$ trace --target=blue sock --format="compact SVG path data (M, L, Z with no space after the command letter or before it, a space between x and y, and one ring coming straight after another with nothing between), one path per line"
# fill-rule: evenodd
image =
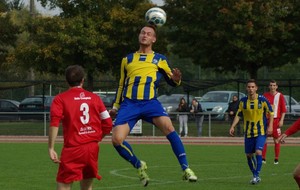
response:
M135 156L131 147L130 144L125 141L122 141L124 142L120 145L116 146L114 146L117 151L121 157L122 157L133 165L133 167L138 168L141 166L140 160L138 160L136 156Z
M256 155L257 166L256 167L256 174L254 175L259 176L260 170L261 172L262 162L262 155Z
M247 157L247 162L250 169L254 176L256 172L255 173L256 168L255 170L256 166L255 162L256 162L253 158L255 157L251 156L253 157Z
M186 170L184 169L188 168L188 164L184 147L181 140L176 132L177 131L174 131L172 132L166 136L170 143L173 151L177 158L181 166L182 170Z

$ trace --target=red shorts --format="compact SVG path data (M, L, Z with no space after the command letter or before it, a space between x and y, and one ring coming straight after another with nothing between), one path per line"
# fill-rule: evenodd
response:
M276 138L280 137L281 133L281 128L279 127L279 123L280 119L274 118L273 123L273 132L272 137Z
M57 176L57 182L64 183L70 183L74 181L79 181L83 179L96 178L100 181L101 177L98 173L98 159L99 147L98 142L93 142L75 147L64 147L61 154L61 163L59 164L59 168Z

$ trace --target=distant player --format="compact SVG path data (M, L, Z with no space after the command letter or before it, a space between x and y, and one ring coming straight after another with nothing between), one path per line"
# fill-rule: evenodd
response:
M240 100L239 108L229 131L230 135L234 136L234 128L238 123L241 117L243 118L245 138L245 151L247 158L248 165L253 175L253 177L250 181L251 184L255 184L260 183L261 179L259 175L261 170L262 164L262 151L264 144L266 140L266 134L272 134L273 124L273 111L271 106L267 99L263 96L256 94L258 87L254 79L250 79L247 83L247 89L248 95ZM264 118L266 114L269 114L269 127L265 126Z
M276 140L278 144L279 143L283 143L285 142L285 138L294 134L298 131L300 130L300 117L297 121L292 124L292 126L291 126ZM295 169L293 173L293 176L295 180L298 185L299 189L300 190L300 163Z
M92 184L93 178L101 179L101 177L98 173L98 160L99 146L98 144L106 134L109 134L112 128L112 121L102 101L99 96L83 89L84 77L84 71L82 67L77 65L71 65L66 70L66 79L70 87L68 90L60 94L55 97L51 106L50 116L51 116L49 132L49 137L48 148L50 159L55 163L59 163L59 168L56 180L57 180L57 190L70 190L73 182L76 181L80 181L81 190L92 190ZM55 140L57 136L60 122L62 121L64 144L62 151L61 158L59 158L54 148Z
M274 143L275 143L274 149L275 155L274 164L278 164L279 162L280 147L280 143L276 142L276 140L281 134L281 128L283 125L286 112L286 105L285 100L283 94L277 91L278 87L278 85L276 81L275 80L271 80L269 84L269 92L267 92L263 94L269 101L272 106L274 112L273 131L273 135L272 133ZM266 162L267 142L266 140L262 155L263 159L263 163L267 163Z
M136 52L129 54L122 59L120 80L116 95L116 100L110 113L112 117L118 112L114 125L112 133L112 142L116 150L120 156L132 164L133 167L137 169L140 180L144 186L147 186L149 181L149 177L146 172L147 166L145 162L138 159L129 143L125 140L137 121L141 119L153 124L160 129L162 133L166 136L170 143L174 153L180 164L181 168L183 171L183 179L193 182L193 181L197 181L197 177L189 167L184 147L180 138L175 130L173 125L167 113L163 108L161 104L157 99L157 90L160 79L163 78L172 86L178 86L181 82L181 74L180 70L176 68L172 71L168 64L166 57L152 50L152 46L156 41L156 27L149 25L141 28L138 38L140 46Z

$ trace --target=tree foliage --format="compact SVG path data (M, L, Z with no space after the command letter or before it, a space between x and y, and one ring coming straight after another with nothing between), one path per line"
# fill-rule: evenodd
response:
M298 36L299 30L299 20L300 2L291 0L267 0L263 1L245 0L200 0L196 1L188 0L166 0L165 7L169 16L168 21L170 26L169 40L175 43L171 50L182 57L191 57L196 64L200 64L204 68L214 68L219 71L225 71L246 70L252 78L257 78L257 70L263 66L276 67L289 63L296 63L300 46L299 47L300 40Z
M112 70L115 75L119 75L119 69L121 58L131 51L137 50L138 46L137 39L139 29L145 24L144 15L147 9L153 6L148 0L133 0L115 1L100 0L94 1L90 0L78 1L50 0L51 1L41 0L41 3L45 6L58 7L63 11L59 16L49 17L38 16L29 23L30 42L19 44L15 52L13 61L26 63L26 67L32 67L38 71L45 72L62 73L67 66L71 64L78 64L83 66L87 70L88 88L92 90L93 86L93 80L96 73L104 73ZM166 47L161 45L159 49L166 51Z

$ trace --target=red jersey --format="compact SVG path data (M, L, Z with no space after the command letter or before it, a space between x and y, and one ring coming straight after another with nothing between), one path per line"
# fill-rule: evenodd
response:
M64 141L64 146L69 147L76 146L94 141L99 142L105 134L109 134L112 128L112 121L107 110L99 96L95 94L85 90L79 87L74 87L60 94L55 97L51 106L50 115L50 127L59 127L60 120L62 121Z
M278 92L274 95L269 92L267 92L263 94L268 100L270 103L273 109L274 113L274 120L275 118L280 119L282 114L282 113L286 113L286 105L284 97L280 92Z

